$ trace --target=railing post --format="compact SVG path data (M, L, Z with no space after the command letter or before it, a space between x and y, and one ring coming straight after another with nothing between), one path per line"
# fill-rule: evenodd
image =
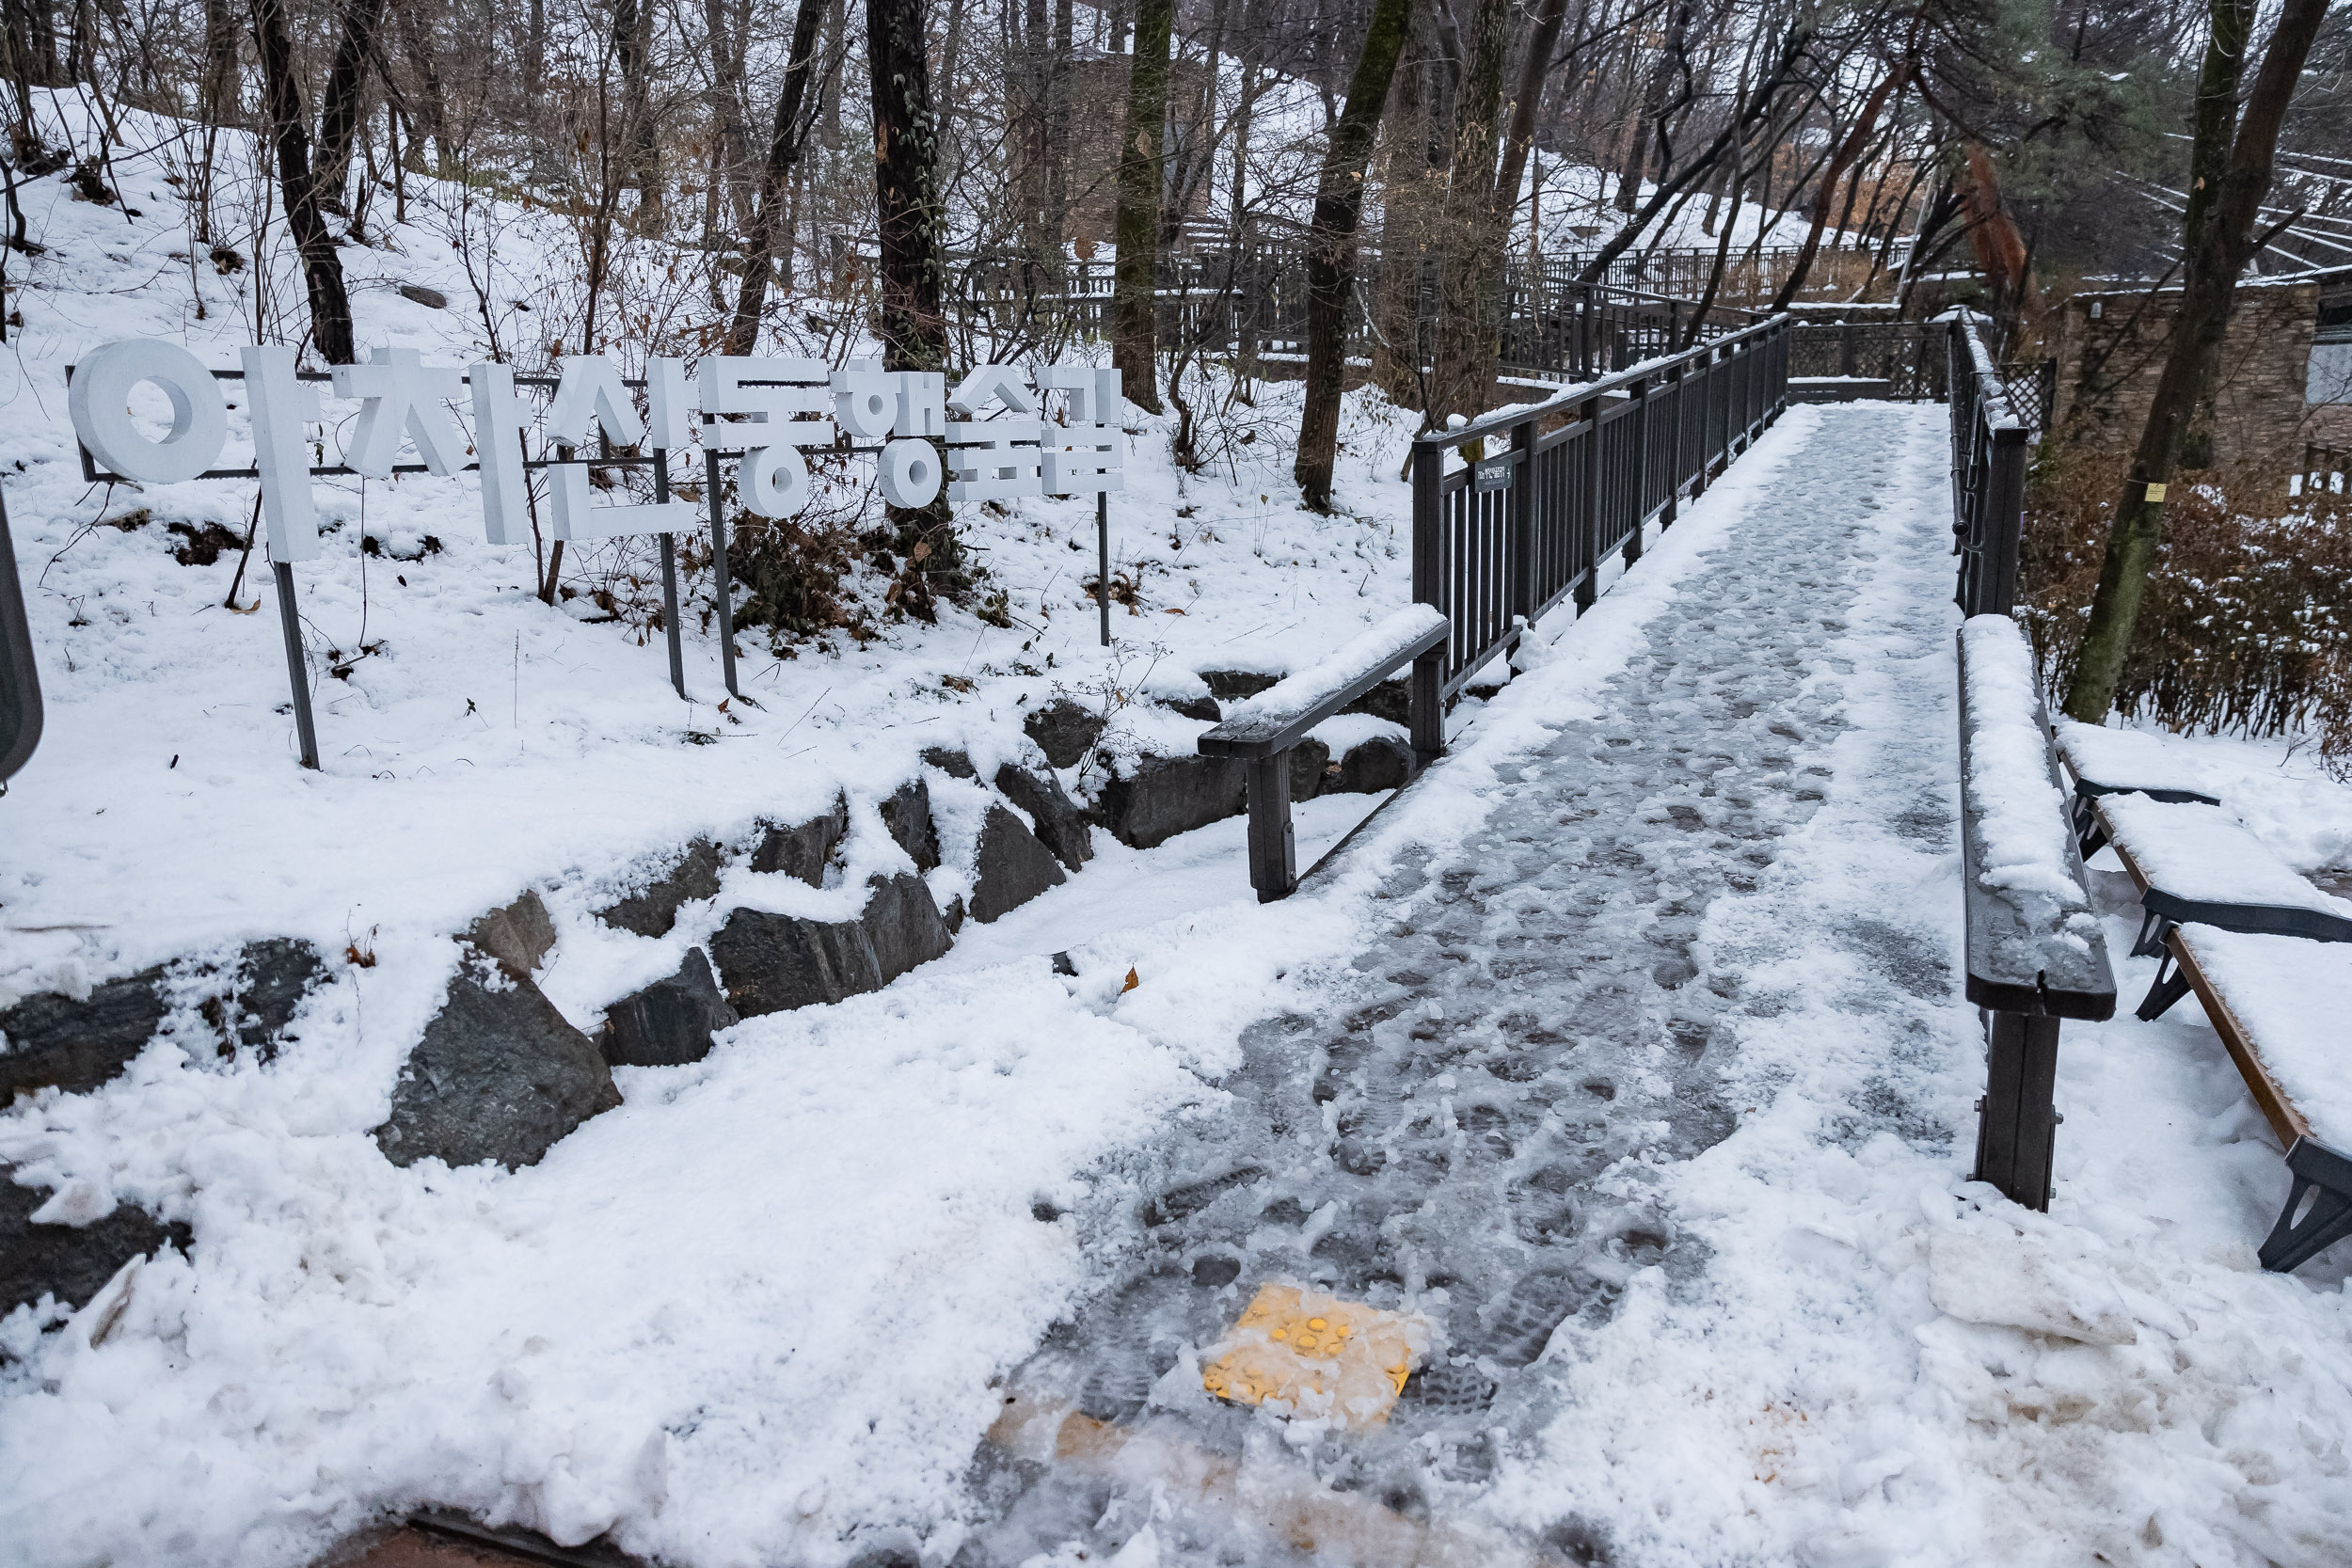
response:
M1979 501L1983 510L1978 604L1970 613L2012 614L2022 551L2026 431L2013 426L1993 431L1987 468Z
M1643 532L1647 511L1647 465L1651 428L1651 378L1645 376L1635 382L1631 390L1635 404L1632 443L1634 451L1630 475L1633 502L1632 527L1623 546L1622 557L1625 568L1629 570L1640 561L1643 550Z
M1667 493L1661 519L1661 533L1677 520L1683 469L1682 457L1685 404L1684 399L1685 364L1678 359L1667 372L1672 390L1669 417L1670 436L1666 467Z
M1441 483L1444 448L1436 442L1417 442L1412 452L1412 491L1413 523L1411 570L1413 602L1443 608ZM1452 645L1461 634L1457 626L1450 628L1445 641L1414 660L1408 686L1408 725L1416 769L1433 763L1443 752L1442 677Z
M1597 595L1597 554L1602 523L1603 470L1602 415L1605 400L1597 395L1584 402L1583 412L1588 423L1585 435L1586 446L1580 522L1576 532L1580 542L1579 558L1582 564L1582 577L1574 593L1575 612L1580 616L1592 607Z
M1505 606L1509 614L1532 620L1534 613L1535 496L1534 483L1535 420L1520 420L1510 428L1510 451L1516 460L1508 470L1510 481L1507 500L1509 525L1507 531L1508 549Z
M2053 1099L2060 1021L2057 1018L1993 1010L1987 1015L1988 1090L1979 1104L1979 1131L1973 1180L1988 1182L2023 1207L2046 1212L2051 1193L2056 1116Z

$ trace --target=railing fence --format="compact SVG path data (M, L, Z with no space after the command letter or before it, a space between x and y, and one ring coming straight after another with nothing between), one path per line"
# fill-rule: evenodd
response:
M2023 537L2023 512L2030 426L2012 409L2000 369L1984 348L1974 319L1963 311L1949 324L1947 355L1951 417L1955 553L1959 558L1957 602L1965 615L2013 612Z
M1417 438L1412 452L1414 601L1437 606L1451 621L1447 641L1414 664L1414 749L1423 762L1442 749L1437 720L1443 699L1460 690L1479 669L1516 644L1525 628L1565 598L1581 611L1594 603L1601 562L1613 551L1629 566L1640 558L1643 527L1655 518L1670 525L1684 495L1695 496L1787 406L1790 324L1784 315L1546 401Z

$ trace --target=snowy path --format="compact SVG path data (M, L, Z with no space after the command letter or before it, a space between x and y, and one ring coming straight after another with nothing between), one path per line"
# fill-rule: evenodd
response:
M1957 1199L1982 1059L1957 987L1949 580L1940 411L1862 405L1801 416L1770 450L1785 461L1640 626L1621 668L1584 705L1521 687L1577 680L1573 658L1542 663L1513 685L1548 736L1492 766L1485 821L1447 849L1385 863L1373 905L1387 933L1284 1014L1250 1031L1224 1114L1186 1131L1132 1268L1010 1380L1020 1396L1134 1433L1111 1460L1063 1434L1060 1465L980 1451L990 1518L960 1561L1093 1559L1121 1542L1144 1562L1278 1560L1303 1536L1359 1560L1890 1562L2165 1560L2156 1505L2203 1457L2199 1426L2233 1402L2225 1377L2181 1376L2165 1416L2144 1414L2172 1366L2169 1341L2143 1330L2139 1349L2031 1336L2100 1290L2042 1263L2100 1243ZM1438 1345L1383 1427L1350 1434L1215 1402L1200 1392L1200 1357L1267 1280L1429 1315ZM2326 1504L2282 1500L2265 1541L2324 1542ZM2298 1401L2315 1417L2341 1384L2321 1378ZM2181 1319L2141 1295L2140 1318L2179 1333Z

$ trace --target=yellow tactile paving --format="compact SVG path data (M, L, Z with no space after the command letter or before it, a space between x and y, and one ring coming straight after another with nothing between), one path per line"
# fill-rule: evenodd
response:
M1354 1429L1383 1423L1410 1372L1429 1348L1428 1323L1417 1314L1389 1312L1291 1286L1263 1285L1226 1337L1204 1355L1203 1386L1213 1395L1237 1402L1278 1406L1303 1417L1335 1416Z

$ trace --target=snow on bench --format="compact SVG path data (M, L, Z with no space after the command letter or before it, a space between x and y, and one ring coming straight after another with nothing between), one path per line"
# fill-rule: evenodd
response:
M2352 1232L2352 943L2316 943L2293 937L2232 931L2185 922L2169 930L2168 947L2285 1149L2291 1185L2284 1207L2258 1253L2263 1268L2290 1271Z
M1960 631L1963 877L1966 934L1965 996L1987 1012L1988 1089L1981 1102L1976 1174L2027 1208L2047 1209L2057 1118L2051 1097L2060 1020L2104 1021L2115 1010L2115 984L2059 781L2040 689L2023 631L2006 616L1983 615L1967 620Z
M2056 738L2058 752L2074 781L2074 820L2083 859L2092 857L2106 841L2092 804L2100 797L2138 792L2158 802L2219 805L2219 797L2210 793L2201 771L2155 736L2083 724L2070 720L2059 722Z
M1449 619L1433 605L1415 604L1397 610L1319 660L1229 709L1222 721L1198 737L1200 753L1237 757L1246 762L1250 875L1261 903L1285 897L1296 885L1295 834L1291 819L1287 752L1325 719L1366 693L1400 666L1433 657L1448 634ZM1421 711L1434 701L1435 682L1415 681L1412 696L1416 757L1422 756L1423 736L1437 735L1437 714Z
M2162 958L2156 978L2137 1014L2145 1021L2159 1017L2190 990L2188 982L2173 972L2166 939L2174 925L2195 923L2230 932L2282 936L2318 942L2352 942L2352 902L2328 895L2280 861L2256 835L2213 806L2156 801L2139 794L2108 794L2092 801L2097 832L2108 843L2139 890L2145 917L2131 956Z

